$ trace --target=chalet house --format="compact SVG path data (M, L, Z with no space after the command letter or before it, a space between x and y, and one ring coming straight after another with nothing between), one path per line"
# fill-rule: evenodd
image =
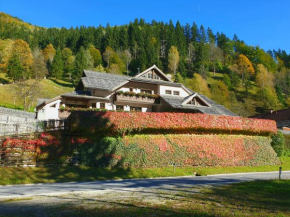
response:
M62 107L70 107L93 108L112 110L134 111L145 112L181 112L202 113L231 116L236 115L223 106L216 103L202 94L197 93L191 90L179 83L175 83L160 70L157 66L153 66L133 77L85 70L78 85L74 91L69 93L63 94L52 99L40 99L36 108L37 112L37 118L41 120L62 119L58 110Z

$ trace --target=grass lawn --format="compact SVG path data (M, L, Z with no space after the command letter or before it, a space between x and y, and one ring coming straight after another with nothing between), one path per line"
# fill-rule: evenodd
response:
M190 167L175 168L171 167L161 168L132 168L124 169L118 168L114 169L102 168L93 168L81 166L77 167L47 167L25 168L20 167L14 168L0 168L0 185L17 184L40 183L66 182L77 181L92 181L97 180L120 179L145 178L156 177L182 176L193 175L196 173L198 175L203 175L227 173L254 172L277 171L279 170L279 166L282 166L282 170L290 170L290 157L282 157L282 165L267 166L245 167Z

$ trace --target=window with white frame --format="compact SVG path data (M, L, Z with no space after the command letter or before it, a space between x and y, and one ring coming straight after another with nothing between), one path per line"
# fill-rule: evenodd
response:
M180 92L178 91L173 91L173 95L178 96L180 95Z
M172 91L170 90L165 90L165 94L170 95L172 95Z

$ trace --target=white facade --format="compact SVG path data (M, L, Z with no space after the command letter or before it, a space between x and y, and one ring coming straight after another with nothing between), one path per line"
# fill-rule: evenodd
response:
M59 109L61 100L56 100L56 101L46 104L42 109L38 111L37 115L37 119L40 120L58 120L59 118Z
M173 95L174 97L174 91L180 92L178 93L180 94L176 96L185 97L186 97L190 95L190 94L181 87L177 87L169 86L160 85L159 89L159 93L162 95ZM167 94L166 91L171 91L171 94Z

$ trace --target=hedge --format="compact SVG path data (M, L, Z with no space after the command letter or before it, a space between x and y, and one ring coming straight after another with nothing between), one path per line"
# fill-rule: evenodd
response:
M273 134L277 133L277 129L275 121L228 116L223 116L204 114L180 113L162 113L122 112L91 112L73 111L69 118L70 128L71 132L80 133L88 133L93 134L102 132L106 135L116 133L124 135L132 132L145 133L154 133L156 130L166 132L188 131L192 133L193 131L206 132L210 131L213 132L223 132L245 134Z
M78 143L77 148L80 158L80 163L85 165L96 166L107 166L112 167L116 166L127 167L159 167L171 165L186 166L245 166L268 165L279 164L280 162L271 146L271 140L269 137L259 136L233 135L204 135L182 134L167 134L165 135L132 135L121 137L105 137L93 143L87 141L83 143Z

